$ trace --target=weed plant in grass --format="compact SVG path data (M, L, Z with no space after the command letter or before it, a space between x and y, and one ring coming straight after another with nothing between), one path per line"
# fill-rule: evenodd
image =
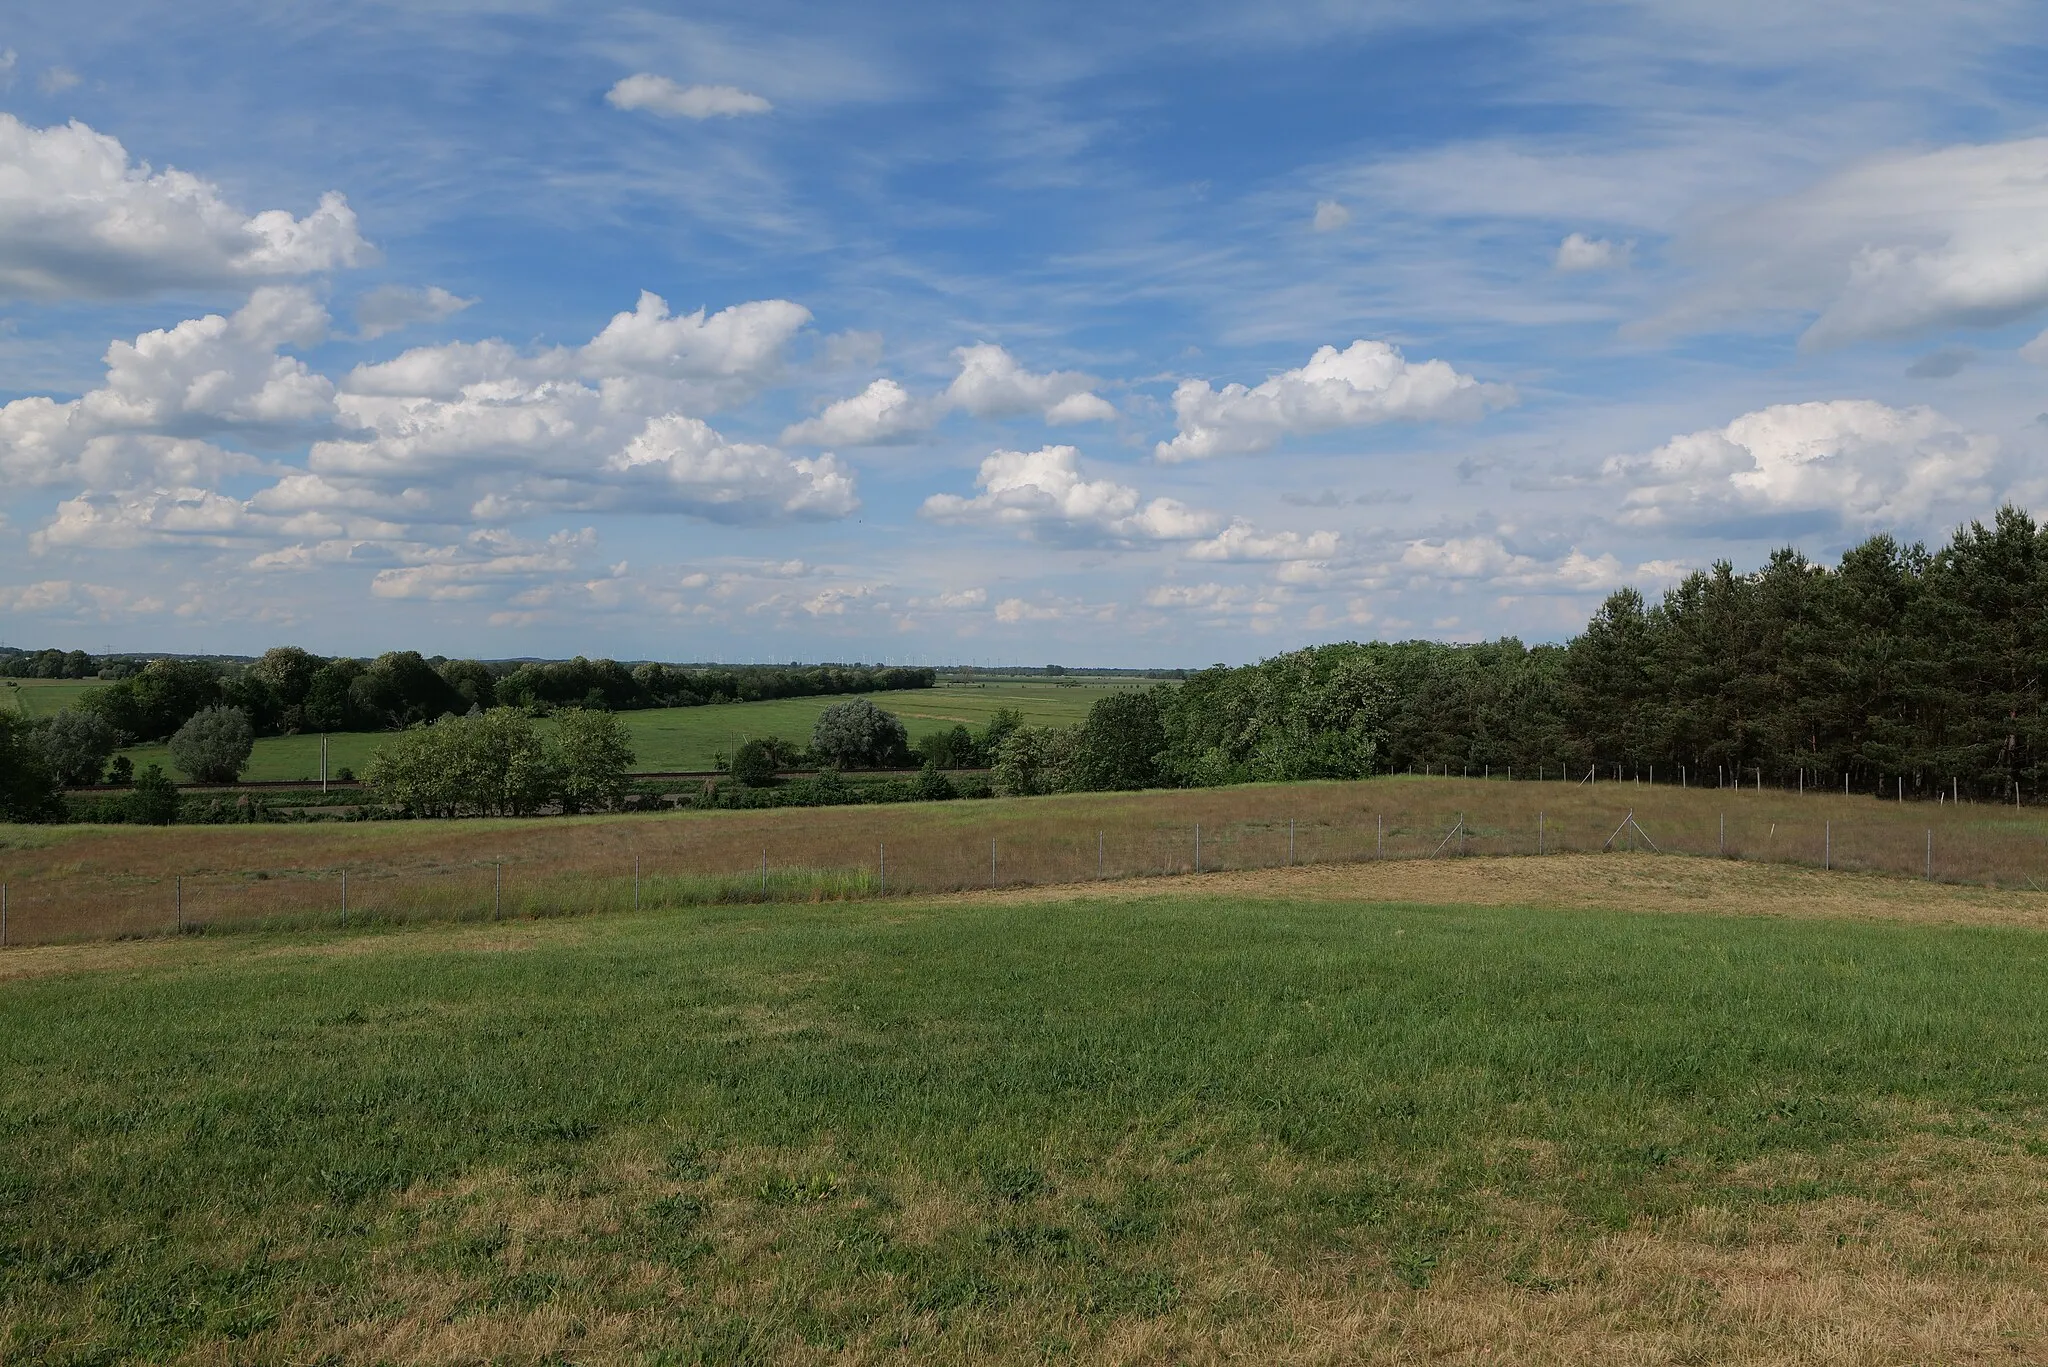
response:
M1639 823L1613 845L1922 877L1931 845L1936 879L2017 888L2048 888L2048 811L1990 806L1884 802L1870 798L1649 787L1389 778L1356 783L1313 783L950 803L493 821L417 822L282 827L66 828L22 838L0 831L0 883L8 888L12 942L157 933L184 923L224 928L245 921L319 922L339 908L339 877L352 879L352 903L394 920L487 914L502 876L507 908L630 909L635 861L645 877L745 880L760 870L835 870L852 885L900 894L1303 864L1600 851L1630 811Z
M0 1358L57 1363L157 1360L820 1361L1283 1360L1734 1361L1922 1362L2041 1350L2042 1097L2048 1081L2048 940L2021 931L1192 899L1178 901L754 908L337 938L186 943L113 971L12 979L0 996ZM1962 1171L2006 1177L2004 1203L1952 1193ZM1848 1358L1798 1348L1853 1343Z

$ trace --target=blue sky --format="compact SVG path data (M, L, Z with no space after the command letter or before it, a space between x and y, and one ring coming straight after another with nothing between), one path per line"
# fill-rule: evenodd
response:
M1563 638L1617 585L1651 591L1724 555L1747 568L1786 542L1824 558L1878 530L1934 540L2006 499L2043 507L2048 307L2048 145L2039 8L2019 3L1400 5L633 6L516 1L303 6L81 2L0 20L0 639L9 644L247 652L289 640L323 652L1169 664L1249 659L1315 641L1378 636Z

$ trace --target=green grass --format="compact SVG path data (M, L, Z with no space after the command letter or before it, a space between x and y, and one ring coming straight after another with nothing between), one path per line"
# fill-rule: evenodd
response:
M2048 938L2025 932L1859 924L1187 899L1183 902L753 908L361 937L247 937L172 945L121 970L0 983L0 1359L85 1363L194 1354L216 1360L483 1357L517 1360L771 1361L830 1352L1019 1361L1102 1349L1119 1328L1148 1322L1186 1349L1293 1314L1269 1282L1213 1274L1254 1254L1290 1277L1345 1262L1353 1299L1475 1277L1528 1290L1565 1249L1707 1203L1742 1213L1851 1195L1894 1206L1918 1199L1872 1157L1929 1126L2022 1153L2048 1091ZM1540 1235L1504 1222L1503 1203L1555 1212Z
M96 679L76 680L0 679L0 706L32 719L47 717L74 703L87 692L105 686L104 682Z
M806 744L820 712L841 698L821 697L620 713L634 738L639 771L710 771L718 754L729 754L744 739L771 735ZM1049 682L960 685L866 695L902 719L912 738L959 724L981 727L999 707L1020 710L1033 725L1064 725L1078 721L1104 692L1132 685L1116 683L1059 685ZM255 782L319 778L319 736L301 735L258 739L245 778ZM389 736L382 733L339 733L329 736L329 777L345 766L360 775ZM172 772L166 745L154 744L125 749L138 770L153 762Z

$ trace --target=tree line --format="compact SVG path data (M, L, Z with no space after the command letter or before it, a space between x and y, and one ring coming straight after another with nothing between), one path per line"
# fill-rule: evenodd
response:
M1702 784L1741 781L2003 801L2038 799L2048 784L2048 529L2011 506L1933 549L1875 535L1827 566L1786 548L1748 574L1723 561L1689 575L1652 602L1632 587L1615 591L1568 644L1527 646L1512 637L1467 646L1418 641L1329 644L1103 697L1078 727L1032 728L1007 715L978 735L961 726L910 743L881 709L834 709L835 719L804 751L768 737L732 757L739 784L773 785L775 772L808 760L842 768L922 762L933 771L988 766L996 791L1015 794L1331 778L1414 771L1577 776L1614 767ZM563 680L598 678L600 661L490 672L489 694L457 663L393 654L353 668L346 691L392 726L504 704L511 680L558 669ZM208 694L187 661L154 661L126 682L125 706L159 708L154 726L183 707L233 706L223 675ZM924 687L931 671L856 671L790 669L775 685L826 690L886 673ZM238 677L273 675L280 659L304 670L307 706L334 663L274 650ZM545 709L574 687L565 681L551 695L511 693L523 709ZM593 712L608 696L595 684L583 693Z
M168 739L196 714L212 708L231 708L243 714L256 735L396 730L446 715L510 705L539 714L565 707L613 711L931 687L937 677L932 669L849 665L696 667L646 663L630 668L609 659L514 663L424 657L413 651L389 652L370 660L324 657L290 646L274 648L250 663L170 657L138 663L121 659L87 673L96 660L49 652L15 655L8 662L30 661L16 677L113 677L115 681L82 695L74 708L99 718L133 743Z
M2048 529L2010 505L1931 551L1879 534L1828 566L1785 548L1754 573L1738 573L1727 560L1688 575L1653 603L1632 587L1613 592L1569 644L1528 647L1513 638L1466 646L1417 641L1319 646L1242 667L1199 670L1177 685L1102 698L1078 728L1021 728L995 756L997 790L1018 793L1349 777L1408 771L1576 776L1613 767L1701 784L1751 782L2005 801L2037 799L2048 784Z

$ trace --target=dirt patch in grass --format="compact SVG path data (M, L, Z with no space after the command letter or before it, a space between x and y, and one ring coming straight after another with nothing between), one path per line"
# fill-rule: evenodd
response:
M1407 860L1134 879L1001 890L933 899L941 904L1065 902L1081 898L1115 900L1204 897L1441 905L1546 906L1641 912L1868 919L1890 921L2048 928L2048 894L1916 881L1875 874L1830 872L1794 866L1676 856L1620 853L1601 855L1557 855L1538 858Z

